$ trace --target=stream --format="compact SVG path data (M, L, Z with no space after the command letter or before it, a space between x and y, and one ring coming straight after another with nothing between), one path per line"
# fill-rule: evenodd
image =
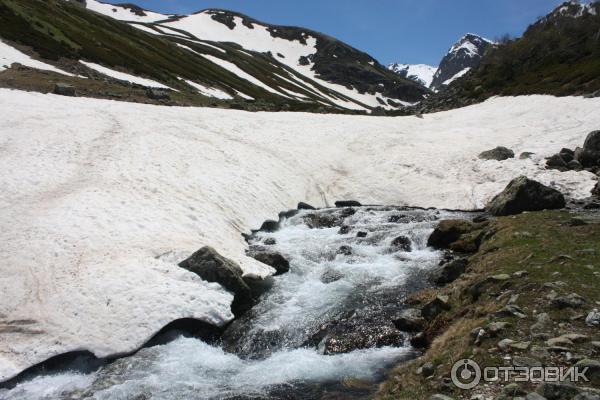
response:
M0 389L0 399L132 399L301 399L368 398L393 366L418 354L410 345L407 334L397 330L391 321L404 307L404 299L414 291L428 287L428 273L440 263L443 253L426 247L427 238L439 219L465 217L467 213L399 207L358 207L300 211L281 221L276 232L256 232L249 239L249 252L276 251L290 261L290 271L270 279L271 287L261 297L257 305L230 325L216 344L208 344L199 339L180 335L167 343L144 348L135 354L101 366L90 372L67 371L49 372L28 378L10 389Z

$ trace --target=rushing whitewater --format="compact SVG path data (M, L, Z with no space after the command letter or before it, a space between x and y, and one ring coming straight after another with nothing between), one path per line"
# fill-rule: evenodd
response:
M207 344L196 338L180 337L167 344L146 348L133 356L121 359L90 374L69 372L37 377L1 394L8 399L28 398L49 399L123 399L145 394L154 399L202 399L251 398L256 395L279 399L294 393L295 398L316 398L324 387L346 393L348 380L357 379L373 383L381 377L387 367L414 354L402 332L396 330L391 321L396 313L402 309L405 296L424 285L429 271L439 263L441 253L426 247L427 238L438 219L459 214L444 211L389 207L363 207L300 212L283 221L279 230L273 233L258 232L250 238L250 251L277 251L290 260L290 272L273 278L272 285L252 310L233 323L224 333L221 346ZM327 354L327 341L333 334L340 343L347 339L355 347L349 352ZM322 333L323 327L341 319L346 321L345 329ZM352 343L355 328L361 337L375 337L374 343ZM393 240L403 236L411 249L394 247ZM390 347L390 338L397 342ZM323 225L315 227L315 220Z

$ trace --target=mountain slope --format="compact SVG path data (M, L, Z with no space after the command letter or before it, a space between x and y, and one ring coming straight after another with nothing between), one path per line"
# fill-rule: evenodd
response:
M430 87L434 90L438 90L444 86L465 75L469 70L478 65L487 49L494 43L480 36L469 33L465 35L455 43L441 61L439 67L432 80Z
M438 68L436 67L424 64L408 64L394 63L389 65L388 64L388 69L394 72L403 77L410 79L419 83L426 87L429 87Z
M222 10L207 10L188 16L176 16L153 13L132 5L113 6L90 0L52 0L45 2L33 0L0 0L0 38L9 44L30 47L42 58L69 72L96 80L109 81L113 86L124 82L117 77L122 73L154 81L173 89L168 95L178 103L216 105L250 109L323 111L370 111L377 108L396 109L423 99L427 90L388 71L368 55L325 35L300 28L282 27L264 24L245 16ZM89 82L69 82L87 88Z
M548 94L557 96L580 95L600 95L600 1L589 4L580 4L576 2L565 2L546 16L529 26L521 38L506 41L490 49L481 60L480 64L476 67L463 79L458 80L417 106L418 112L427 112L445 110L480 102L493 96L505 96L539 94Z

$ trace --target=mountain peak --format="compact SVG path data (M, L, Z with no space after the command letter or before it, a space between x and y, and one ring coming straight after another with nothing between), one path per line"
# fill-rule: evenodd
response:
M438 90L466 74L473 68L478 65L486 50L496 43L479 35L471 33L467 33L460 38L449 50L442 60L438 69L433 78L430 88L433 90Z

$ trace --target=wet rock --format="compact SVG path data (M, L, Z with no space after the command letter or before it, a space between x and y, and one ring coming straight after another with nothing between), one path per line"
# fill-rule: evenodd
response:
M290 266L289 261L284 257L280 254L276 252L258 252L250 255L256 260L272 267L276 270L276 275L280 275L289 272Z
M213 248L207 246L200 249L187 259L181 262L179 266L196 274L206 281L219 283L227 290L234 294L234 300L231 307L233 312L236 316L241 314L249 309L253 306L254 302L250 288L242 278L243 272L241 268L234 262L222 256Z
M574 151L570 149L566 148L562 148L564 149L561 149L559 153L558 153L563 160L567 163L568 163L573 160L574 160Z
M342 225L338 231L338 234L347 234L351 231L351 227L347 225Z
M275 232L279 227L279 222L277 221L271 220L268 220L264 221L259 230L261 231L268 232Z
M485 231L479 231L465 234L461 236L458 240L450 244L449 249L455 252L464 253L473 253L477 252L482 242L485 235Z
M552 188L545 186L538 182L531 180L524 176L521 176L511 181L503 191L499 194L487 205L486 209L495 216L499 216L519 214L524 211L538 211L546 209L558 209L563 208L566 204L564 196L558 191Z
M580 171L584 168L583 167L577 160L572 160L566 164L569 170Z
M303 217L303 221L309 228L314 229L318 229L331 228L340 225L342 220L339 216L332 214L315 213L317 214L309 214Z
M344 276L343 274L338 271L331 269L326 271L322 274L320 279L323 283L327 284L335 282L343 278Z
M322 326L318 332L311 337L309 343L318 343L317 348L322 354L329 355L345 353L362 349L390 346L398 347L402 345L406 337L390 323L385 324L361 319L350 318L342 320L330 322Z
M523 152L519 155L519 159L523 160L526 159L530 159L532 155L536 154L535 153L529 152Z
M393 239L391 243L391 247L395 249L397 251L401 251L408 252L412 251L412 246L411 241L408 237L404 236L399 236L394 239Z
M562 309L567 308L571 308L576 309L582 307L586 303L586 299L576 293L572 293L566 296L557 297L551 301L551 305L556 308Z
M357 237L359 238L363 238L367 237L368 233L364 231L359 231L356 236Z
M335 206L339 208L352 207L361 207L362 205L360 202L352 200L346 200L342 201L337 201L335 202Z
M410 309L403 310L397 318L393 320L394 326L398 329L405 332L415 332L422 331L425 326L425 320L422 316L421 311L417 309L410 308Z
M424 306L422 310L422 316L427 320L431 320L441 313L450 309L449 297L444 295L439 295L435 298Z
M594 152L600 152L600 130L596 130L589 133L584 142L583 149L586 150Z
M275 245L277 243L275 238L267 238L264 240L264 244L267 245Z
M432 273L432 280L435 284L441 286L450 283L454 281L463 274L466 268L468 263L467 259L461 258L452 261L443 265Z
M316 208L309 204L303 202L299 202L297 206L297 209L300 210L316 210Z
M589 313L586 317L585 321L586 325L593 327L600 327L600 312L597 310L599 309L595 309Z
M441 220L428 239L427 245L436 248L448 248L453 243L459 239L463 234L471 232L475 229L475 225L469 221L465 220Z
M338 249L336 253L342 255L348 256L352 255L353 251L352 252L352 247L347 245L343 245Z
M592 190L592 192L591 190L592 195L600 197L600 182L598 182Z
M515 155L513 151L503 146L499 146L491 150L485 151L479 154L478 158L485 160L493 160L502 161L507 159L514 158Z
M76 92L74 87L70 85L63 83L57 83L54 88L53 93L59 95L65 96L74 97L76 96Z
M546 159L546 168L551 169L556 169L560 171L567 171L568 169L567 162L558 154L556 154Z
M581 390L574 386L569 384L563 383L543 382L536 388L536 392L548 400L560 400L571 399L575 396L579 394Z

